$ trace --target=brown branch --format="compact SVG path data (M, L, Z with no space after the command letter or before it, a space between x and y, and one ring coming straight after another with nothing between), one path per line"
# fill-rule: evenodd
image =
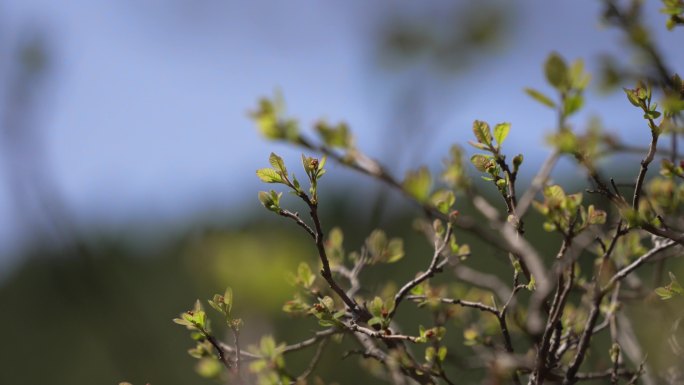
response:
M460 280L481 288L490 289L502 302L507 301L512 291L508 286L495 275L481 272L461 264L454 267L454 275Z
M560 155L558 151L553 151L543 163L539 172L533 179L529 188L521 197L516 209L516 214L520 219L525 215L536 195L542 190L555 166L560 158Z
M510 295L508 299L502 308L501 308L496 316L499 323L500 328L504 341L504 346L508 354L514 354L515 351L513 345L511 336L508 327L506 319L507 313L509 306L514 298L518 291L526 287L525 285L517 285L513 290ZM521 383L519 375L518 370L514 370L512 374L513 378L514 385L521 385Z
M310 210L310 215L314 224L315 232L308 230L313 236L322 266L321 276L324 278L330 287L339 297L345 304L355 318L363 322L368 322L372 317L368 311L357 304L355 300L349 297L345 291L339 285L335 280L332 274L324 243L324 235L318 213L318 202L314 202L309 196L302 192L299 192L298 195L308 206ZM299 218L295 216L294 219Z
M315 333L314 336L306 340L293 344L285 346L282 351L283 353L287 353L300 350L313 345L319 341L335 334L338 334L342 332L342 330L335 328L330 328Z
M679 244L684 246L684 234L665 228L659 228L654 226L650 224L644 224L640 226L644 230L654 235L664 238L666 238Z
M507 188L508 188L507 192L502 192L503 197L506 205L507 213L510 215L514 215L517 203L516 189L515 185L517 177L517 172L513 172L505 161L505 158L497 150L495 153L495 161L504 172L506 179ZM522 232L522 227L517 228ZM521 227L523 225L519 222Z
M319 341L335 334L343 333L344 331L337 328L329 328L315 333L314 336L306 340L286 346L282 349L282 353L285 354L296 351L302 350L315 344ZM217 344L213 346L224 353L236 354L237 350L236 348L214 339ZM265 358L260 355L243 350L240 350L239 354L244 359L260 359Z
M637 47L644 51L653 64L662 84L672 88L674 84L670 77L672 72L667 68L662 57L653 43L648 38L634 43ZM614 0L607 0L605 1L607 8L606 15L611 16L618 26L629 36L635 28L642 28L634 17L628 17L617 5Z
M652 119L648 118L651 129L651 141L648 152L645 158L641 161L641 165L639 173L636 180L636 185L633 196L632 207L634 210L638 210L640 198L641 198L643 182L644 182L648 167L653 160L657 149L657 144L659 135L656 129L656 126Z
M324 349L329 339L323 338L319 343L315 353L309 364L302 374L300 374L297 378L298 381L305 380L315 369L324 351Z
M368 336L377 339L389 341L406 341L416 343L418 342L418 337L401 334L387 334L383 331L376 331L359 325L355 323L351 323L344 326L351 332L357 332Z
M579 340L576 353L567 371L562 385L569 385L577 382L576 375L588 349L590 340L593 335L600 310L600 304L604 296L607 292L600 289L598 280L601 273L601 267L600 269L594 278L594 297L592 307L589 315L585 323L584 330ZM619 222L616 231L611 240L610 245L606 248L602 257L603 262L610 258L615 248L620 237L626 234L628 231L622 228L622 222ZM604 263L600 264L602 268Z
M366 165L363 165L339 154L327 147L315 145L300 135L296 142L305 148L322 153L341 164L361 173L375 178L385 183L391 187L403 193L406 197L419 204L429 217L439 219L447 223L451 222L457 227L472 233L482 240L497 248L515 255L520 261L527 279L530 279L533 274L540 288L546 288L548 284L544 266L541 258L533 247L525 240L517 236L517 230L507 223L495 223L490 221L503 237L502 239L494 235L492 231L483 227L472 217L462 215L451 217L441 212L434 205L419 202L406 191L401 184L383 167L377 162L357 154ZM508 226L513 231L507 231Z
M593 304L578 345L576 354L567 370L563 385L570 385L577 381L576 375L585 357L600 311L600 304L605 295L613 288L615 284L652 258L654 255L675 245L675 242L670 242L661 245L650 250L632 263L615 274L604 288L600 288L596 282Z
M549 313L547 320L537 352L535 368L531 377L530 384L541 384L546 376L549 365L549 355L553 356L555 352L551 351L551 341L552 337L556 331L564 310L567 298L574 282L574 265L570 263L567 283L562 273L558 274L556 287L556 291ZM557 255L556 259L560 260L564 257L571 245L573 238L572 230L573 224L570 227L570 234L565 238ZM540 303L539 299L543 300L545 296L541 297L537 296L531 305L532 309L537 309Z
M601 291L605 294L612 289L615 284L623 279L639 267L653 258L656 254L669 248L677 244L676 242L672 241L668 241L668 242L653 248L627 266L618 271L610 280L608 283Z
M597 290L595 295L590 313L584 327L584 331L580 338L576 354L567 370L565 377L562 384L565 385L569 385L574 384L577 380L576 375L588 349L590 340L593 335L593 330L600 312L600 304L603 297L600 290Z
M640 155L649 152L650 148L645 147L635 146L619 143L608 143L608 147L606 151L596 155L597 158L608 156L612 152L616 153L633 154L638 154ZM656 155L671 157L676 154L670 150L656 149Z
M296 222L296 224L303 228L315 241L316 238L316 234L311 227L307 224L300 218L298 213L294 212L291 212L287 210L282 209L277 213L280 215L291 219Z
M349 280L350 287L347 291L347 295L352 299L361 288L361 283L359 279L359 276L361 272L366 265L367 261L367 252L365 248L363 248L360 255L359 260L355 264L351 271L344 266L335 266L330 269Z
M480 222L472 217L461 214L455 217L450 217L440 211L434 206L427 203L419 202L403 188L402 184L393 176L378 162L361 155L360 153L355 153L355 159L343 156L325 146L316 145L302 136L297 138L296 143L310 150L321 153L340 164L364 175L372 177L379 180L389 186L393 189L401 192L404 196L420 206L423 211L431 218L439 219L445 222L452 222L456 227L469 232L498 249L508 252L515 251L508 242L503 241L490 230L482 226Z
M546 268L543 263L541 257L533 246L521 236L516 227L506 221L504 222L499 219L497 210L490 205L485 199L478 195L472 195L472 200L476 208L489 220L490 226L496 230L502 237L507 246L506 251L512 254L515 259L519 260L525 277L529 280L534 276L539 290L545 292L549 291L551 286L548 279ZM531 318L533 324L536 317Z
M477 309L481 311L488 312L498 316L499 312L495 307L486 305L480 302L475 302L449 298L439 298L440 303L450 304L473 308ZM418 295L410 295L405 298L411 300L418 300L422 301L428 299L428 296Z
M233 370L237 378L237 383L242 385L243 381L241 375L241 347L239 337L239 331L237 327L230 327L233 335L235 351L234 358L235 366Z
M232 370L232 363L228 357L226 353L230 351L230 350L224 348L221 342L212 335L203 331L204 335L214 348L216 350L219 360L227 369Z
M434 243L435 250L430 264L427 271L417 276L417 277L403 285L399 291L395 295L392 309L387 318L392 319L397 311L398 307L407 294L416 286L428 279L432 277L441 270L438 265L439 259L447 245L452 233L452 228L450 223L448 223L444 238L442 240L436 233Z
M601 380L610 379L613 374L613 369L602 372L578 373L575 378L579 381L584 381ZM615 373L620 377L625 378L629 378L634 375L634 372L622 369L620 369Z

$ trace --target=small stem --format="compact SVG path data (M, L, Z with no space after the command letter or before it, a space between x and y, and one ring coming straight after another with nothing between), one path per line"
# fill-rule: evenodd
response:
M278 213L280 215L289 218L293 220L308 233L311 237L315 239L316 238L316 234L311 228L308 224L307 224L300 218L298 213L294 212L289 212L291 211L281 209Z
M315 232L308 228L308 230L313 236L322 266L321 274L331 288L345 304L349 310L355 317L362 322L366 322L372 318L369 312L365 309L361 307L351 298L347 294L344 289L341 288L338 283L334 280L325 248L324 241L324 235L318 213L318 203L313 201L304 193L300 193L299 195L309 207L311 219L314 221Z
M442 240L436 233L435 238L435 250L430 264L427 271L421 274L412 280L406 283L396 294L394 298L394 304L392 310L388 315L387 319L392 319L397 311L399 305L407 294L416 286L433 276L440 270L438 263L441 255L447 245L452 232L451 224L448 223L444 238Z
M305 380L315 369L324 351L326 344L327 346L328 339L326 338L320 341L312 359L311 359L310 363L303 373L298 376L296 380Z
M233 369L235 375L236 375L238 385L243 383L241 375L241 350L239 338L239 330L235 327L230 327L233 335L235 350L235 359L234 357L235 366Z
M492 306L486 305L480 302L475 302L449 298L438 298L441 303L457 305L478 309L478 310L491 313L498 317L499 312L496 308ZM416 295L410 295L405 298L411 300L426 300L428 296Z
M656 127L652 119L649 119L649 122L652 128L651 131L652 136L651 141L648 152L645 158L641 161L641 165L639 173L636 180L636 185L633 198L632 207L634 210L638 210L639 206L639 202L641 197L642 192L641 192L643 183L647 172L649 164L653 161L657 148L657 144L659 136L658 131L653 127Z

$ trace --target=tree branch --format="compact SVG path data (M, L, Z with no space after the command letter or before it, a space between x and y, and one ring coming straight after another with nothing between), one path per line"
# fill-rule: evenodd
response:
M419 275L415 278L404 285L395 295L392 309L387 318L392 320L397 310L399 305L407 294L416 286L433 276L440 271L438 265L439 259L448 243L452 233L452 228L450 223L446 227L445 235L442 240L436 233L434 243L435 250L430 264L427 271Z

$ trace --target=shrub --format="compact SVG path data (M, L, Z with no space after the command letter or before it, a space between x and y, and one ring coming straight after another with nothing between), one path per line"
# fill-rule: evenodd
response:
M640 19L640 1L633 1L627 6L606 0L603 20L622 29L634 47L648 59L649 67L637 76L613 65L606 68L602 77L606 85L634 82L636 86L624 89L626 106L643 111L644 148L631 147L594 126L582 132L573 129L569 119L585 105L584 91L590 80L581 60L570 62L553 52L543 65L545 78L557 94L552 97L532 88L524 91L535 100L558 113L557 127L548 140L553 149L528 186L519 187L518 172L525 164L524 155L507 153L506 138L517 133L510 123L489 124L476 119L469 144L478 152L468 160L486 184L473 183L460 146L451 149L438 176L424 166L408 172L402 180L394 176L383 165L357 148L349 126L321 121L314 126L315 140L303 133L297 120L287 116L281 98L262 99L252 115L261 133L268 139L284 141L323 157L301 156L305 178L298 179L282 158L272 152L269 167L257 171L258 178L278 188L258 193L263 207L300 227L310 238L318 256L317 267L303 262L289 278L297 293L283 307L284 312L316 318L321 328L306 340L291 344L278 343L272 336L264 336L258 345L246 348L239 343L243 321L236 316L231 288L207 301L233 336L231 342L221 342L211 330L207 314L199 300L193 309L183 313L174 321L188 328L197 344L189 353L200 360L205 376L224 376L234 383L307 384L328 341L349 340L357 346L345 354L360 356L365 368L384 381L397 384L455 384L470 369L485 383L542 384L602 380L607 383L682 383L681 318L676 319L667 333L672 350L656 366L649 363L633 329L633 318L644 317L634 310L653 302L654 297L677 302L683 290L672 272L667 285L658 283L666 260L681 255L684 238L684 164L678 154L677 137L682 131L681 111L684 107L684 89L681 78L669 70ZM326 203L319 190L327 161L334 161L399 191L425 213L418 227L434 248L431 257L412 279L384 291L365 290L360 273L369 266L397 263L405 256L403 239L389 237L383 230L374 230L356 251L346 252L342 228L326 229L318 207ZM589 182L586 191L569 193L549 182L554 167L561 158L569 158L585 171ZM604 174L600 161L608 156L637 152L643 154L632 183L620 183ZM525 232L534 212L539 214L544 231L556 234L543 242L558 241L554 256L545 255ZM482 252L493 248L506 258L510 271L507 281L492 272L471 266L472 259L483 261L496 256ZM285 360L290 352L312 349L310 365L300 374L292 373ZM399 313L426 312L432 315L431 322L409 330L398 321ZM668 29L681 24L684 4L679 0L664 0ZM306 204L306 216L290 210L281 198L286 190ZM468 232L483 241L468 246L459 239ZM650 281L643 272L646 265L655 265L656 278ZM483 197L482 187L497 192L496 202ZM438 281L432 278L451 272L455 277ZM660 162L660 174L647 172ZM669 140L670 148L663 149L663 139Z

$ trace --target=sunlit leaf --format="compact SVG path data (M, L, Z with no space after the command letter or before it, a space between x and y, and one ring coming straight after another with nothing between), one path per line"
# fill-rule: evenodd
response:
M408 194L420 202L424 202L428 199L432 185L432 178L429 171L426 167L422 167L417 170L407 172L406 176L403 183L403 187Z
M489 146L491 146L492 142L492 136L490 128L488 123L479 120L475 120L472 127L475 137L479 143Z
M282 183L283 179L281 175L275 170L270 168L263 168L256 171L257 176L264 182L269 183Z
M511 123L500 123L495 126L494 131L494 137L499 147L501 146L507 137L509 133L511 127Z
M556 108L556 104L549 97L538 91L534 89L530 88L525 88L525 92L534 99L543 104L547 106L552 108Z
M478 171L485 172L486 172L491 160L491 157L486 155L480 154L476 154L471 157L471 162L475 167Z
M564 59L560 57L557 53L550 54L545 63L544 70L545 68L545 74L548 82L557 89L564 89L567 84L568 69Z

